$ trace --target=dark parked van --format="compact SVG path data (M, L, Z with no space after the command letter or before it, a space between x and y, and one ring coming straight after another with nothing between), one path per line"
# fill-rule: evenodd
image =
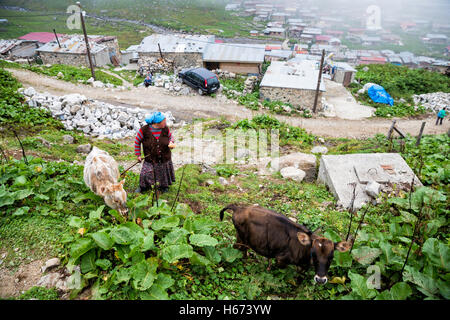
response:
M216 92L220 87L220 83L216 75L210 71L204 68L195 68L193 69L189 69L183 70L177 75L182 79L183 83L187 84L193 88L198 90L199 94L203 95L204 94L208 94Z

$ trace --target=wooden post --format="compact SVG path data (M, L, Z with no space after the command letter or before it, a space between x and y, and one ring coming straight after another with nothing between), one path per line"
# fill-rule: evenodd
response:
M83 30L85 41L87 53L91 71L92 76L94 80L96 80L95 73L92 61L92 59L89 46L88 39L87 35L84 21L83 12L81 9L81 5L80 2L77 2L78 7L79 5L80 11L80 16Z
M324 61L325 54L325 50L323 48L322 53L321 61L320 65L318 79L314 102L313 109L313 113L316 113L317 104L318 100L319 91L321 82L323 65Z
M421 128L419 134L417 138L416 144L417 148L420 144L420 143L424 129L426 122L422 122Z
M391 137L392 133L394 129L395 123L396 125L396 120L393 120L392 124L388 132L387 137L388 141Z
M53 29L54 34L58 44L59 48L61 48L61 47L57 34L55 29Z
M159 52L162 59L164 59L163 55L162 54L161 47L160 49L160 44L158 43Z

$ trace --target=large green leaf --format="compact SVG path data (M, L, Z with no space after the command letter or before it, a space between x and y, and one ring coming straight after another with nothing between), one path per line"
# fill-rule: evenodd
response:
M413 293L410 287L407 283L403 282L398 282L400 283L396 283L390 290L392 297L395 300L404 300Z
M417 285L417 289L427 296L432 298L436 298L435 297L438 292L437 284L434 279L427 275L422 273L415 269L409 266L406 266L403 275L403 280L406 281L411 282Z
M178 225L180 221L178 217L166 217L155 221L154 220L151 226L153 230L157 231L164 230L170 230L178 226Z
M83 222L83 220L79 217L75 216L71 216L68 220L68 221L69 226L76 228L80 228L82 226Z
M144 300L168 300L169 298L168 294L167 293L167 289L173 285L175 281L169 276L171 275L167 275L163 273L159 273L151 288L147 291L140 294L140 298Z
M115 271L115 275L114 284L118 284L123 282L128 283L128 282L131 278L133 270L133 268L125 268L123 267Z
M110 233L111 238L113 239L115 243L124 245L129 244L131 244L135 239L135 237L132 231L127 227L123 226L119 226L118 228L113 229Z
M351 279L351 283L352 291L358 295L363 299L371 299L375 297L377 292L375 289L369 289L367 285L367 281L364 277L360 275L355 273L349 272L349 278Z
M221 257L218 250L214 247L207 247L207 246L202 248L204 252L206 257L211 261L216 264L220 262L221 261Z
M14 216L18 216L26 214L30 209L28 206L25 206L21 207L16 210L15 211L12 215Z
M95 210L90 212L89 215L89 219L95 220L96 219L100 219L102 212L105 207L105 205L100 206L97 210Z
M344 268L348 268L351 267L352 263L352 258L349 252L340 252L336 250L334 253L334 260L337 265Z
M450 250L448 246L437 239L433 238L428 238L425 242L423 246L422 251L432 263L434 265L448 272L450 271Z
M16 177L13 185L22 186L26 184L27 182L27 181L26 177L22 175L23 176L20 176Z
M371 248L367 246L363 246L353 250L352 253L353 258L359 263L363 265L370 265L382 252L380 249L376 248Z
M241 251L230 247L226 247L221 249L222 256L224 260L230 263L234 262L237 259L242 258L243 255Z
M161 255L163 259L170 263L172 263L180 259L185 258L190 258L193 254L193 247L187 244L181 244L179 245L171 245L162 249L161 251Z
M191 244L199 247L210 246L216 246L218 243L218 241L214 238L208 235L202 234L194 234L190 236L189 240Z
M70 254L71 258L75 260L87 252L95 246L95 245L94 241L90 238L82 238L80 239L79 239L71 245Z
M100 267L101 269L105 270L109 269L112 265L111 261L107 259L98 259L95 261L95 265Z
M106 232L102 231L98 231L98 232L91 234L91 236L97 245L101 248L105 250L109 250L113 247L114 243L114 241Z
M134 288L138 290L144 291L149 289L153 284L156 277L156 271L158 266L158 262L156 258L149 258L149 259L142 261L134 266L133 267L132 277L133 279L132 283Z
M87 273L93 270L95 270L96 267L95 262L96 256L95 249L91 249L85 254L81 257L81 264L80 262L81 272L83 273Z
M189 233L186 229L182 228L178 228L170 232L162 239L165 244L170 245L178 244L187 243L187 237L186 237Z
M212 264L212 262L204 256L196 252L193 252L193 254L190 260L193 265L197 265L206 266Z
M15 192L14 192L13 196L15 200L20 200L24 199L28 197L32 194L33 194L33 190L31 189L22 189L24 190L19 190Z
M154 233L152 230L148 230L146 235L144 236L143 241L141 247L141 252L144 252L155 248L154 243Z

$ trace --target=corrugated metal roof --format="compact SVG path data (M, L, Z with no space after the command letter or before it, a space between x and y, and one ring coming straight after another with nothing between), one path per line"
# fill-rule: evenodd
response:
M162 52L167 52L202 53L207 45L207 44L214 43L215 36L199 35L181 35L183 34L175 35L153 34L142 40L141 44L139 45L138 52L159 52L158 42Z
M246 44L228 44L225 43L221 44L208 44L203 54L203 60L209 62L231 62L254 63L261 63L264 61L265 49L265 45L259 45L252 44L251 47Z
M276 50L271 50L271 51L266 53L265 55L268 56L278 57L282 58L286 58L286 59L290 58L293 53L293 51L289 50L280 50L274 49Z
M296 62L291 61L287 62L273 61L267 70L261 82L260 86L263 87L289 88L307 90L316 90L319 71L319 63L315 61L307 60ZM322 91L326 91L324 83L322 80L319 90Z
M86 54L86 49L85 40L83 35L66 35L59 38L60 48L56 40L49 42L36 50L43 52L63 53L78 54ZM102 51L107 47L103 45L96 42L105 37L101 36L88 36L89 44L90 49L91 53L96 53Z
M6 53L24 41L21 40L11 39L9 40L0 40L0 54L2 54Z

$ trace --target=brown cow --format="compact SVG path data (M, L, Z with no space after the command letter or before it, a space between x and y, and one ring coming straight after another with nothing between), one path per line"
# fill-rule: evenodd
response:
M296 265L306 269L313 264L316 273L314 279L317 283L324 284L327 282L327 273L336 249L343 253L351 248L351 242L343 241L334 243L330 240L313 233L304 226L292 221L285 216L274 211L254 205L250 206L229 205L220 211L220 219L223 220L225 210L233 210L232 220L237 232L235 247L239 248L246 253L248 247L252 249L259 254L269 258L275 258L280 266L284 266L288 264Z

